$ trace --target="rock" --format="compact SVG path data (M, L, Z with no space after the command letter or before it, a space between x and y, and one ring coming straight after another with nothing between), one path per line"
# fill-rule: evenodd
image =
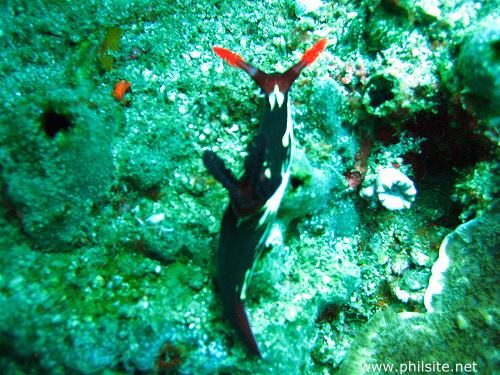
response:
M323 4L321 0L296 0L295 3L295 12L298 17L299 17L310 14L314 15L315 13Z
M112 141L114 132L119 122L119 116L103 115L100 110L85 102L84 98L85 92L66 87L57 89L50 93L42 92L12 102L2 116L2 123L14 125L3 126L0 132L0 140L5 146L0 158L2 166L1 177L5 183L5 191L8 200L20 216L23 232L29 236L36 246L48 250L68 250L89 235L86 231L90 224L92 206L102 201L108 192L115 172L112 157ZM97 96L96 100L109 100Z
M432 275L429 281L429 285L425 295L425 306L428 312L440 312L473 307L477 309L481 307L485 309L500 305L500 296L498 288L498 274L496 270L496 261L500 255L500 201L497 200L489 211L478 218L461 225L444 239L439 250L439 257L432 269Z
M318 211L325 206L329 196L332 183L330 177L323 171L311 165L304 151L296 148L293 162L291 166L291 176L289 185L287 189L287 193L281 204L279 215L282 219L288 222L292 220Z
M368 366L374 366L381 363L398 368L399 372L408 371L408 364L434 366L438 363L447 364L456 372L494 373L498 357L494 349L497 345L498 329L492 317L497 315L500 298L496 260L500 255L500 201L498 201L480 217L460 226L445 238L441 246L439 259L433 267L432 274L425 296L425 303L428 313L396 313L390 309L375 315L368 323L363 333L358 336L352 345L346 360L341 367L340 374L363 374ZM420 287L423 280L423 274L416 274L405 276L403 282L410 290ZM412 296L408 292L398 289L400 293L399 298ZM428 367L428 372L438 373L437 368Z
M500 117L500 66L499 59L500 25L497 17L488 18L479 25L476 29L472 31L469 37L463 45L459 56L457 68L468 91L468 97L477 112L487 117L492 116Z

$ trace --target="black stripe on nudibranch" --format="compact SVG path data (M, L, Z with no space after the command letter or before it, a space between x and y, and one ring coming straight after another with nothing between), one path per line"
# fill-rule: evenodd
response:
M225 165L222 159L211 151L206 151L203 157L203 162L210 173L228 190L230 202L225 211L221 225L219 244L216 256L216 278L220 297L225 315L246 345L253 354L260 356L260 351L250 326L244 307L246 293L256 261L262 252L290 177L290 165L293 155L293 129L288 102L288 92L291 86L302 70L313 62L326 47L327 39L321 39L305 53L299 62L283 74L267 74L247 63L238 54L221 47L213 47L214 52L232 66L242 69L250 75L263 91L266 97L264 102L263 117L259 133L249 145L242 176L238 179Z

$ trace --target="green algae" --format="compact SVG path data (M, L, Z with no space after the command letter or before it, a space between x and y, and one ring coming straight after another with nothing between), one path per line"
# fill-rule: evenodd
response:
M113 54L120 51L120 46L122 34L122 30L118 27L115 26L108 29L106 33L105 37L100 47L98 52L99 62L102 69L109 72L113 69L113 64L115 60Z

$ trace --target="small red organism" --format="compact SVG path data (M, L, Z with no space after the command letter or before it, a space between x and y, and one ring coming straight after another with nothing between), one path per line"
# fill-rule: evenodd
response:
M372 146L372 141L365 135L363 135L359 151L356 153L355 157L354 168L360 173L363 177L367 170L368 164L368 158L370 154Z
M122 101L125 95L129 90L130 92L131 84L131 83L125 80L121 80L115 84L113 89L112 94L115 99L119 101Z
M362 180L362 176L360 172L358 171L349 171L345 173L345 176L348 184L350 188L355 189L361 184Z
M352 65L349 63L347 62L345 63L344 74L338 77L342 84L343 83L345 85L349 85L351 82L353 77L354 69Z
M362 60L359 60L354 67L352 63L346 62L345 65L343 74L339 74L337 77L341 83L347 86L351 85L352 86L357 86L351 89L359 91L360 87L365 85L368 79L368 73ZM356 76L357 80L354 79Z
M356 154L354 158L354 169L347 171L344 175L350 188L356 189L360 186L367 171L368 167L368 158L370 154L372 146L372 141L365 133L362 137L360 148Z

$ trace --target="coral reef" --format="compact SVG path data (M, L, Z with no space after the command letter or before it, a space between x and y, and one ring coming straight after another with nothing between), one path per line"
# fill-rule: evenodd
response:
M458 60L457 69L462 77L468 93L466 93L469 99L478 113L484 116L500 117L500 65L498 62L499 57L500 29L497 17L488 17L470 31L460 51Z
M498 6L493 2L435 0L289 1L242 2L237 0L172 2L157 0L72 2L11 0L0 4L0 351L0 373L156 373L205 374L219 373L290 374L361 373L359 365L385 361L398 366L413 361L476 362L478 373L497 372L497 274L494 268L498 245L498 175L499 114ZM263 360L251 359L222 316L213 263L226 193L204 169L201 156L206 149L218 152L232 171L242 171L247 145L259 129L261 96L252 80L225 66L214 56L211 47L217 44L234 50L265 71L282 71L297 61L306 47L325 37L330 41L320 60L301 75L289 95L298 153L270 247L256 267L246 307L263 353ZM411 204L411 210L372 209L358 194L376 181L377 165L410 190L406 175L418 189L418 199L398 193L397 208Z
M476 164L472 170L456 182L454 192L452 196L453 200L458 202L464 207L459 216L462 222L481 214L492 202L500 193L499 188L500 184L499 169L498 161L493 161L489 162L480 162Z
M112 144L113 134L119 122L119 118L102 115L91 105L93 101L105 101L106 99L89 97L68 87L51 90L39 87L21 98L3 97L6 109L1 116L2 123L7 124L0 131L0 139L3 145L1 159L2 167L2 178L6 181L5 195L20 219L23 230L33 241L35 245L44 249L61 250L69 249L75 244L85 241L87 236L86 232L92 221L90 216L93 206L100 203L111 186L114 170L112 155ZM9 77L17 82L3 82L16 90L25 91L30 82L22 78ZM48 80L47 72L39 71L41 76Z
M499 293L494 260L499 254L499 201L480 217L462 225L446 237L441 246L439 258L433 267L432 274L425 296L425 303L428 313L396 313L391 310L379 313L370 320L365 330L355 341L346 361L341 370L340 374L363 374L369 369L375 370L375 366L392 366L399 371L409 365L434 366L438 363L456 371L494 373L498 359L494 349L498 330L495 320L498 315ZM465 365L470 365L467 371L463 370Z

